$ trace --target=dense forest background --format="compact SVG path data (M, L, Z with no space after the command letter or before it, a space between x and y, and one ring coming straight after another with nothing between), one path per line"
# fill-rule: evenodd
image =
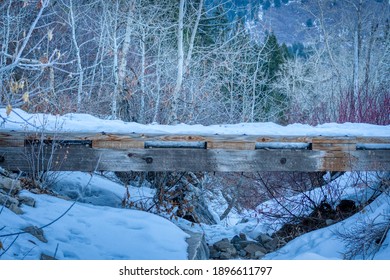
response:
M2 0L0 6L0 106L9 110L19 107L31 112L46 112L57 114L72 112L89 113L100 117L147 123L155 122L170 124L181 122L202 124L270 121L285 124L295 122L314 124L329 122L364 122L390 125L390 21L390 5L388 1L372 0L301 0L297 1L281 0L236 1L230 0L131 0L93 0Z

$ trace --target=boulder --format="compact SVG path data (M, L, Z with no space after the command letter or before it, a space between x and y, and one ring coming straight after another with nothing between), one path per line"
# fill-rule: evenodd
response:
M19 180L9 178L2 176L0 176L0 189L4 190L4 192L9 193L12 195L14 195L18 193L21 189L21 185Z
M15 204L11 204L8 208L13 212L14 212L14 213L19 215L24 213L22 209Z
M261 234L255 239L259 242L264 245L265 244L271 241L272 241L272 237L267 234L261 233L263 234Z
M226 252L221 252L220 255L219 259L223 260L227 260L232 259L232 255L230 253Z
M260 251L256 251L254 255L254 258L257 259L262 259L265 255L266 254Z
M327 225L325 226L329 226L332 225L336 223L336 221L332 219L326 219L325 224Z
M268 251L268 252L272 252L275 251L284 245L285 245L286 242L281 238L277 236L274 236L271 241L267 242L264 246Z
M58 260L54 257L50 256L43 253L42 253L40 257L40 260Z
M19 196L18 199L20 203L28 206L35 207L36 202L35 201L32 197L24 196Z
M23 231L32 235L42 242L47 243L48 241L45 237L42 229L35 226L29 226L25 228L24 227Z
M247 242L247 238L245 234L241 233L239 235L235 235L231 240L231 244L235 247L237 251L239 251L243 249L243 247L245 247L245 243ZM243 245L244 243L244 246Z
M17 214L23 214L23 211L18 207L19 203L19 201L15 198L5 194L1 193L0 194L0 206L4 205L6 207L12 211Z
M217 250L214 246L209 246L209 255L210 259L219 259L221 255L221 252Z
M220 253L224 252L230 254L231 256L235 256L237 255L237 251L233 244L231 244L229 240L226 238L225 238L220 241L217 242L213 245L216 250L222 252ZM225 253L224 257L226 255Z
M259 255L263 254L262 255L262 256L266 254L267 253L267 249L266 249L258 243L254 242L253 242L249 244L243 249L246 251L250 258L256 258L256 254ZM257 252L259 253L256 253Z

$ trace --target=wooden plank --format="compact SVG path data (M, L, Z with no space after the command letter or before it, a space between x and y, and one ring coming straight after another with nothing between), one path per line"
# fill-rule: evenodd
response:
M256 142L230 141L207 141L206 144L207 149L218 149L237 150L255 150L256 146Z
M362 137L356 137L356 143L369 143L386 144L390 144L390 137L379 137L366 136Z
M92 140L92 147L98 149L121 149L142 148L146 147L144 141L120 141L100 140Z
M256 142L260 143L275 142L281 142L300 143L311 143L313 137L307 136L289 136L281 135L275 136L269 135L266 135L262 136L256 136Z
M24 145L24 139L22 138L16 138L14 134L11 132L0 132L0 147L23 147Z
M53 149L50 144L42 148L32 147L4 148L0 146L0 166L8 170L15 171L21 171L32 172L49 170L52 171L94 171L98 163L99 159L98 154L92 153L93 149L82 145L72 146L64 146Z
M390 170L390 150L374 150L370 151L362 150L347 152L339 151L330 151L324 153L321 157L319 169L323 171L386 171Z
M327 151L352 151L356 150L356 138L354 137L319 137L317 138L313 138L312 141L312 150Z
M313 143L312 146L312 150L325 151L352 151L356 150L356 144L350 143L352 144L342 144L334 143L336 144L330 143Z
M191 134L149 133L117 133L95 132L53 132L47 131L43 132L29 132L6 130L0 131L0 141L23 141L26 139L41 139L84 140L124 141L193 141L226 142L272 142L313 143L332 143L336 144L367 143L377 143L390 144L390 137L383 137L361 136L357 137L351 136L346 137L332 136L298 136L276 135L253 135L239 134L235 135L215 134L195 135Z
M33 169L33 166L42 166L51 170L76 171L92 171L96 170L113 171L208 171L235 172L278 171L365 171L375 170L382 171L390 170L390 150L360 151L353 151L349 153L337 151L328 152L305 150L232 150L210 149L205 150L199 149L130 149L126 150L92 149L82 145L61 147L52 151L48 144L38 158L36 150L30 150L26 148L0 148L0 166L10 170L20 170L27 171Z
M148 149L144 150L134 149L126 153L119 151L110 152L102 151L99 169L105 170L109 168L119 171L195 171L218 171L225 172L230 171L245 172L268 171L279 171L302 170L302 167L312 169L316 169L317 163L317 159L313 157L289 152L281 151L263 151L249 150L245 151L239 150L219 150L215 149L209 150L179 149L172 149L168 150L162 149Z

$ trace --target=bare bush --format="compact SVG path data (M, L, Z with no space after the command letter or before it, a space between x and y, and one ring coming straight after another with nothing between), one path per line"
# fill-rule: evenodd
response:
M341 239L345 246L344 258L349 260L357 258L370 259L374 258L375 254L377 253L388 233L390 228L390 215L383 216L381 215L373 219L369 218L359 221L350 228L345 229L342 231L340 230L336 231L337 237Z

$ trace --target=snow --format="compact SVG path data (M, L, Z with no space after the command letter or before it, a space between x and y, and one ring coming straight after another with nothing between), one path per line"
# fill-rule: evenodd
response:
M29 114L19 109L14 109L8 117L4 109L0 109L0 115L7 120L1 124L0 128L6 130L35 131L39 129L44 129L47 131L55 131L74 132L78 131L89 132L124 133L186 134L209 135L219 134L224 135L278 135L301 136L381 136L390 136L390 125L384 126L360 123L345 123L343 124L331 123L319 125L314 127L309 125L299 124L293 124L285 126L278 125L274 123L247 123L231 124L209 125L211 126L181 124L175 125L163 125L154 123L146 125L132 122L127 123L119 120L106 120L85 114L76 114L72 113L61 116L57 116L44 114Z
M339 223L303 235L290 242L278 251L269 254L263 259L279 259L283 260L288 259L299 259L303 260L308 259L343 259L343 253L345 247L341 239L337 238L336 232L352 228L357 224L362 223L366 223L367 221L383 215L389 215L390 211L389 200L388 194L380 197L362 211ZM382 245L378 250L378 252L371 258L378 260L384 259L389 260L390 258L390 250L389 246L390 242L390 237L388 234Z
M61 182L59 189L68 184L71 190L83 189L88 183L94 191L94 196L79 192L82 202L77 202L72 206L73 202L44 194L38 195L24 190L21 195L32 197L36 200L36 207L22 206L24 213L20 215L16 215L5 207L0 216L0 238L5 248L16 236L1 237L3 235L20 232L24 228L28 226L43 227L62 215L70 208L68 212L56 222L44 229L44 235L49 242L45 243L28 234L20 234L17 240L0 259L39 259L41 253L53 256L58 245L56 257L60 259L79 259L86 260L113 259L117 260L124 259L142 260L153 259L187 259L187 246L186 239L188 235L167 219L143 211L117 208L118 196L123 193L118 189L124 187L96 175L93 180L88 179L89 175L77 172L62 174L68 178ZM102 204L107 197L106 203L114 206L99 206L91 203ZM64 194L70 191L65 189Z
M50 196L46 194L34 194L24 189L22 195L33 197L36 201L36 207L22 206L23 214L17 215L6 208L0 208L0 239L5 249L11 244L9 251L0 250L0 259L39 259L40 254L44 253L62 259L139 259L186 259L188 246L186 240L189 236L184 230L204 232L207 241L211 244L226 237L231 238L235 235L243 232L250 238L254 238L261 233L271 233L279 226L254 210L239 214L234 211L224 220L215 225L192 225L184 220L171 220L154 214L120 207L126 190L123 184L108 176L78 172L62 172L55 175L54 190L60 197ZM264 123L226 124L206 126L181 124L174 126L155 124L144 125L116 120L104 120L85 114L69 114L62 116L55 116L40 114L30 114L15 108L8 117L4 109L0 109L0 130L34 131L41 129L56 131L110 132L115 133L164 133L205 135L209 134L284 135L379 136L390 137L390 126L351 123L339 124L325 124L314 127L301 124L282 126L272 123ZM344 221L303 235L293 240L277 251L266 255L264 259L294 259L305 260L309 259L324 260L342 259L347 246L335 233L352 227L360 222L388 217L390 213L390 199L388 194L380 196L362 211ZM360 200L370 197L372 188L356 181L350 173L346 173L328 186L328 191L338 192L339 197ZM146 185L128 187L131 201L141 201L146 207L150 204L155 191ZM27 226L44 227L44 234L49 242L45 243L28 234L8 235L14 233L18 233ZM387 236L372 258L375 259L390 259L390 235ZM271 200L259 205L258 209L275 208L277 204ZM225 209L217 202L211 201L209 208L216 212ZM362 173L358 176L366 176L369 182L375 183L375 173ZM310 195L316 198L315 189ZM61 196L67 196L72 200L66 200ZM50 223L61 216L57 222Z

